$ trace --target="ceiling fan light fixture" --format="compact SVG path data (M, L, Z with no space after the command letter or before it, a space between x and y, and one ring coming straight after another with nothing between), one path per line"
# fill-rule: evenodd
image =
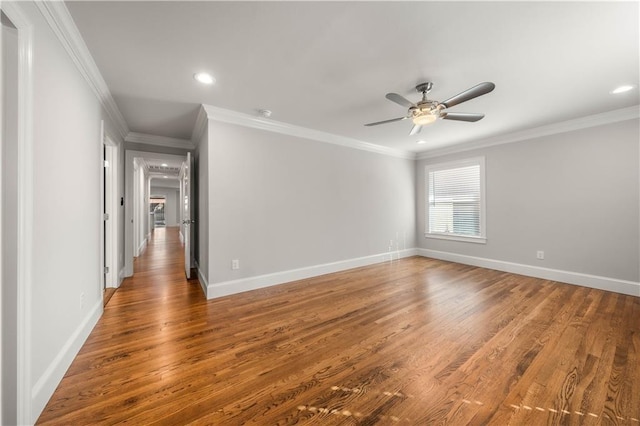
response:
M404 107L408 108L407 116L365 124L365 126L373 126L411 119L413 126L409 134L412 136L420 132L422 127L433 123L438 119L444 119L471 122L475 122L483 118L485 114L469 113L450 113L446 112L449 108L478 97L487 94L495 89L495 84L490 82L483 82L452 97L442 102L428 99L427 94L434 84L430 82L426 82L416 86L416 90L422 94L422 99L415 104L397 93L387 93L385 97L389 100Z
M427 113L425 114L419 114L414 116L412 120L415 125L423 126L431 124L436 121L437 117L437 116L431 113Z

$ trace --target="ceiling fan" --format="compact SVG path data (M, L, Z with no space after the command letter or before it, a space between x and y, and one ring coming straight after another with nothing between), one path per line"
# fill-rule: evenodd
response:
M495 84L491 82L483 82L442 102L427 99L427 95L433 86L433 82L425 82L416 86L416 90L422 94L422 100L414 104L399 94L393 93L387 93L386 98L400 105L408 108L407 116L365 124L365 126L372 126L410 119L412 120L413 126L409 134L414 135L420 132L421 128L426 125L433 123L437 118L452 120L475 122L483 118L485 114L475 113L447 112L447 109L459 104L490 92L495 88Z

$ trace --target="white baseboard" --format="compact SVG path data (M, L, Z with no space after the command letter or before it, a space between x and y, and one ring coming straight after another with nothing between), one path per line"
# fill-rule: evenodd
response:
M105 288L118 288L120 284L120 278L119 274L116 276L112 277L108 280L107 280L105 284Z
M419 248L416 253L421 256L486 268L528 276L577 285L635 296L640 296L640 283L612 278L592 275L575 272L553 269L483 258L464 255L453 253Z
M217 283L207 284L205 292L207 299L212 299L243 292L308 278L312 277L345 270L369 265L382 262L389 261L392 255L394 259L413 256L417 255L417 249L404 249L406 250L396 251L340 261L279 272Z
M147 246L147 244L148 238L144 238L137 250L137 253L135 257L138 257L143 254Z
M103 302L101 297L89 312L88 314L65 343L62 348L42 375L33 386L31 394L32 399L31 406L32 411L31 416L32 419L37 419L58 386L67 370L101 316L103 311Z
M518 274L528 276L609 291L636 296L640 296L640 283L612 278L534 266L433 250L417 248L392 253L394 259L408 257L416 255ZM243 292L326 274L378 263L391 260L388 252L379 254L279 272L234 280L209 284L198 267L198 274L200 282L207 299L212 299Z
M205 297L207 297L207 293L208 283L207 279L204 276L197 261L194 261L198 274L198 278Z
M117 287L118 289L121 285L126 275L124 266L119 272L118 279Z

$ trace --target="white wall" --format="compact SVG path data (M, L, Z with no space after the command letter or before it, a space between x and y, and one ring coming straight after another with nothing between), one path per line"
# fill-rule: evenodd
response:
M175 188L160 186L162 183L162 179L153 178L151 181L151 196L152 198L157 195L165 197L165 204L164 208L165 214L165 220L166 226L178 226L178 212L177 208L178 204L178 193L179 189Z
M387 253L390 240L398 241L400 249L415 247L415 161L397 158L320 142L210 120L208 131L209 284L213 285L257 276ZM231 270L232 258L240 261L240 270ZM240 285L235 290L244 290Z
M417 168L418 243L421 248L457 254L634 282L640 281L639 178L639 123L637 119L579 130L419 161ZM425 238L424 165L480 155L486 155L487 245ZM536 260L536 250L544 250L545 260Z
M196 235L195 256L201 284L205 289L207 285L209 277L209 151L208 128L207 126L198 144L194 156L196 183L196 225Z
M35 243L33 248L31 342L31 372L33 391L33 415L37 415L45 405L84 339L73 339L76 333L84 334L83 324L90 330L102 311L102 301L100 259L100 167L95 167L101 156L100 130L102 113L100 104L47 24L31 4L24 4L34 21L34 124L33 134L34 172L34 215L33 232Z
M2 141L0 147L0 180L1 184L0 213L1 256L0 281L0 306L1 342L0 385L1 403L0 424L15 424L17 420L17 400L15 391L17 384L17 330L15 326L18 317L17 312L17 237L17 181L18 173L17 168L18 158L17 111L18 95L17 91L18 69L18 41L17 30L8 22L2 22L2 109Z
M26 314L25 359L19 360L27 365L19 374L25 373L23 392L26 398L27 417L21 422L30 424L35 421L102 312L102 300L100 244L102 227L100 189L102 168L100 162L102 156L101 121L105 118L107 128L112 129L98 99L33 2L15 2L11 5L21 13L32 29L33 40L31 148L24 160L33 173L24 195L33 206L32 217L24 217L28 231L24 239L29 257L23 269L26 299L25 306L17 306Z

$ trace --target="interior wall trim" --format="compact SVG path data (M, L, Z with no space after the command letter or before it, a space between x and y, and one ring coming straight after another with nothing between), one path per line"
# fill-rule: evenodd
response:
M32 389L32 398L33 402L32 413L32 421L28 424L33 424L43 410L67 371L73 361L101 316L103 311L103 301L101 296L97 302L74 332L65 343L54 359L41 376L35 383Z
M198 275L198 279L204 295L207 297L207 290L209 285L207 279L204 275L197 260L194 261L197 271ZM182 237L182 235L180 232L180 236Z
M509 262L420 248L413 248L391 253L392 261L388 252L362 257L273 273L227 281L215 283L208 283L198 267L198 274L202 288L208 300L235 294L336 272L383 262L392 262L400 258L415 256L420 256L485 268L554 281L624 294L640 297L640 283L636 282L555 269L545 268Z
M105 81L100 72L89 50L63 1L34 1L35 4L69 55L79 71L106 111L121 139L124 139L129 132L128 126L116 104Z
M419 160L482 148L534 139L541 137L563 133L587 128L640 118L640 108L638 105L601 113L543 126L503 135L470 142L426 151L419 153L416 158Z
M207 116L207 112L202 104L199 109L197 118L192 132L191 141L194 146L198 146L207 128L208 119Z
M147 144L166 147L178 148L190 150L195 149L195 144L190 140L166 137L134 132L129 132L124 139L126 142Z
M398 251L388 252L312 266L289 270L268 274L209 284L206 287L206 295L207 299L212 299L243 292L271 286L304 279L326 274L374 264L384 262L392 262L398 259L417 255L417 249L411 248Z
M125 276L125 270L124 265L119 271L118 276L117 287L115 288L119 288L124 280Z
M17 239L17 302L16 313L17 353L16 377L17 420L18 424L32 424L40 413L33 409L32 386L32 371L31 367L32 355L31 339L32 335L32 307L31 303L33 262L32 255L34 247L33 228L33 202L34 196L33 173L34 164L33 151L33 63L34 59L33 36L33 24L23 11L19 2L3 2L2 10L18 30L18 86L17 143Z
M420 248L416 250L420 256L491 269L538 278L603 290L640 297L640 282L636 282L575 272L540 267L485 258L463 255L455 253Z
M328 143L394 157L414 160L416 156L415 152L404 151L370 143L347 137L295 125L233 111L208 105L202 105L208 119L231 124L288 135L296 137ZM202 133L199 129L197 133Z

